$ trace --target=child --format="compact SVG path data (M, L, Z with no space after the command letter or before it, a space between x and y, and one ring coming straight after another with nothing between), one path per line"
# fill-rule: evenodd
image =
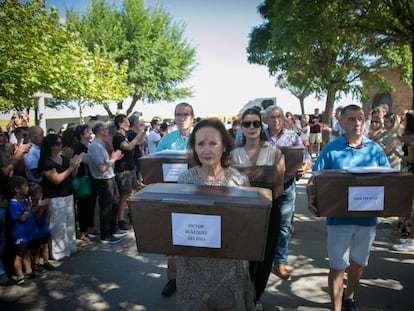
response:
M31 265L30 250L34 248L38 234L36 222L31 209L32 203L31 199L27 197L28 191L29 189L27 180L23 177L19 176L13 176L8 179L5 186L5 195L9 202L7 214L14 246L15 255L13 264L14 268L16 285L24 287L30 284L26 280L33 278L34 276Z
M34 262L33 270L36 272L43 272L43 269L49 270L53 270L56 268L49 263L49 250L48 243L50 239L50 229L48 225L49 209L49 199L41 200L43 195L42 188L39 184L34 182L30 182L28 194L32 201L33 205L32 211L35 217L35 218L39 232L38 242L38 247L35 251L33 255L33 264ZM40 254L43 258L43 265L40 264Z

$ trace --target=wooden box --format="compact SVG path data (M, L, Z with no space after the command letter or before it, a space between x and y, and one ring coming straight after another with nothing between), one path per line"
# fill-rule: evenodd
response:
M272 195L270 190L261 188L247 187L237 187L197 186L189 184L157 183L144 188L128 199L128 206L132 219L138 251L141 252L202 257L227 258L262 261L264 256L269 218L272 204Z
M364 173L358 174L337 170L326 170L313 173L315 180L316 204L319 210L319 216L340 217L371 217L408 216L411 210L414 193L414 175L405 173Z
M297 172L297 170L301 167L303 162L304 162L304 155L305 151L304 147L292 146L287 146L285 147L277 147L281 149L281 150L285 160L285 177L291 177L296 176Z
M231 166L244 173L248 176L250 183L251 187L258 187L265 188L269 189L273 191L275 187L275 173L276 167L274 166L262 165L264 166L251 166L235 165Z
M148 185L154 183L163 183L161 182L173 183L177 181L178 177L181 173L194 165L191 159L191 154L187 151L166 150L139 158L141 172L144 184Z

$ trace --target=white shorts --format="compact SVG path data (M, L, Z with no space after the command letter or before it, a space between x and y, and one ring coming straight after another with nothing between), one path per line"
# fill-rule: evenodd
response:
M327 247L329 259L329 267L336 270L345 270L349 265L350 259L362 266L367 266L371 247L375 238L376 232L376 226L339 225L327 225Z

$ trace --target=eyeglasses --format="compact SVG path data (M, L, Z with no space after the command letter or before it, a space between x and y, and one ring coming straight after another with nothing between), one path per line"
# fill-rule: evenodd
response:
M62 146L62 142L59 141L55 143L55 146Z
M277 115L271 115L267 118L275 120L278 119L283 119L284 118L283 115L279 115L281 114Z
M243 127L247 128L251 127L252 123L254 128L258 128L261 127L261 122L257 120L255 121L243 121L242 124Z
M186 118L190 117L191 114L189 113L177 113L176 112L175 117L181 117Z

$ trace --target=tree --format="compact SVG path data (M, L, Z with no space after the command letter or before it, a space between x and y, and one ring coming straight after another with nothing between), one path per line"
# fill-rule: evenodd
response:
M32 104L32 97L35 92L40 91L53 92L58 87L56 83L57 77L63 64L59 64L59 69L49 62L63 52L59 49L65 45L68 39L65 32L58 25L58 16L55 10L47 11L44 5L44 1L37 0L23 2L15 0L0 0L0 7L0 82L0 110L6 112L12 109L20 110L29 108Z
M356 18L350 22L351 29L360 32L367 34L367 36L374 36L375 40L375 44L381 56L380 61L380 65L396 69L400 72L402 82L410 84L413 89L412 108L414 110L414 12L414 2L407 0L368 0L364 1L360 1L360 9L356 11Z
M39 91L50 93L55 97L47 104L54 109L62 104L72 109L71 101L76 101L80 110L80 122L83 123L83 108L87 105L101 104L105 106L111 101L120 101L127 96L131 91L127 84L127 61L115 62L112 56L97 46L92 53L86 48L76 33L70 33L60 22L56 11L53 7L49 12L45 7L45 2L38 0L23 2L12 0L0 1L0 48L2 55L0 59L0 78L2 82L0 86L0 109L4 111L28 109L32 107L37 111L38 107L32 96Z
M306 73L299 72L297 76L293 77L288 77L283 74L278 74L277 85L282 89L286 89L294 96L298 99L301 109L301 114L304 115L305 113L305 106L304 102L305 98L309 96L312 92L312 79L306 79L301 75ZM290 82L291 80L296 81L296 85Z
M130 113L139 99L149 102L156 102L162 100L171 101L191 95L191 89L181 86L189 77L195 66L195 50L183 37L185 26L181 24L173 23L171 17L160 6L151 11L144 8L143 0L124 0L122 8L111 7L103 0L91 0L89 9L82 17L79 12L71 11L66 12L68 29L78 32L84 43L91 52L98 47L112 56L117 63L128 61L128 85L133 88L131 105L127 108L126 113ZM123 102L119 102L118 109L122 109ZM108 115L113 115L107 106Z
M372 71L377 59L373 50L373 36L350 31L348 28L350 20L355 19L356 8L354 2L323 0L311 1L307 0L286 2L279 0L266 0L259 8L259 12L266 19L263 24L253 29L250 38L248 51L250 62L264 64L269 68L269 72L275 76L287 74L288 78L295 77L293 85L305 86L307 78L310 82L311 89L319 96L326 93L326 100L324 118L324 123L330 123L332 116L334 103L341 95L350 93L357 97L362 97L364 93L360 83L360 77L376 77L376 81L381 81L378 73Z
M70 70L64 70L61 74L59 83L61 88L54 94L55 102L62 102L75 101L79 108L80 124L84 122L83 113L85 106L95 106L99 104L106 108L110 102L119 101L128 96L131 90L127 84L127 60L120 64L114 61L108 56L97 48L91 54L81 42L74 41L65 47L69 52L63 53L57 61L59 62L71 64Z

